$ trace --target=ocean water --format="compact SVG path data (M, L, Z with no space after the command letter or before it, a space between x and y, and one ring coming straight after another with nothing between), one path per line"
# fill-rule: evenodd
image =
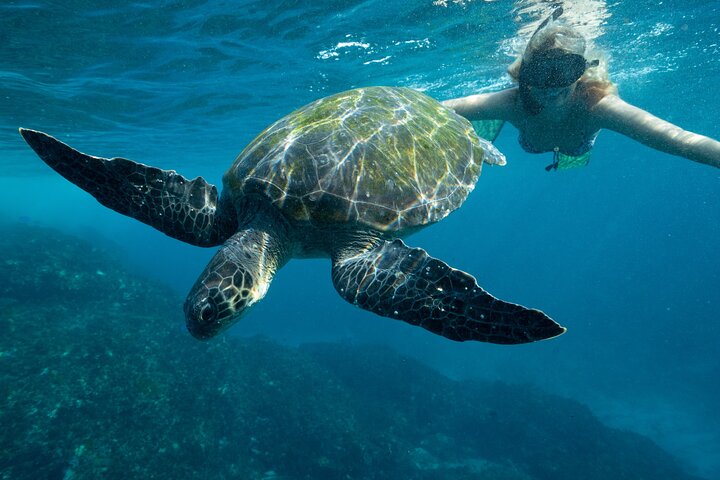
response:
M270 122L317 98L354 87L377 85L411 86L439 99L504 88L510 84L505 69L534 24L555 6L564 3L568 18L586 32L608 56L610 74L624 99L689 130L720 139L720 96L714 93L720 72L720 0L606 2L598 0L555 2L533 1L296 1L237 2L200 0L151 2L5 1L0 8L0 221L51 228L120 250L127 269L163 282L181 298L214 252L182 244L105 208L46 167L17 135L18 126L43 130L85 152L106 157L121 156L217 183L238 152ZM509 159L506 167L485 168L477 186L462 209L406 241L476 276L480 285L500 298L542 309L569 329L561 338L529 345L507 347L476 343L455 343L410 326L363 312L343 302L331 286L328 260L296 260L280 271L266 298L228 335L247 337L260 334L292 347L320 341L385 345L458 380L495 380L532 387L584 403L604 424L647 436L700 478L720 478L720 346L720 252L720 170L657 152L609 131L599 135L589 167L565 172L544 172L551 156L526 154L518 147L515 130L507 126L496 143Z

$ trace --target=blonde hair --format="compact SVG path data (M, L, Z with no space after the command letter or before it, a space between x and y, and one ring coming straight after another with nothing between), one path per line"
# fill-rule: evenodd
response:
M523 60L528 61L536 54L552 49L561 49L568 52L581 55L587 59L599 60L599 65L589 67L577 81L577 85L575 95L585 101L588 106L592 106L605 96L611 94L617 94L617 86L609 79L607 65L607 56L584 38L576 29L554 22L535 33L526 46L523 52L519 54L515 61L508 66L507 71L514 82L519 84L520 71Z

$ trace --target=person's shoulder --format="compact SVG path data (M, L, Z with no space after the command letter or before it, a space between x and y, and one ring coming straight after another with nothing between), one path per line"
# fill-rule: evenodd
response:
M615 93L608 93L591 105L588 110L591 121L598 128L608 128L608 123L615 123L618 117L625 115L628 110L629 105L624 101Z
M517 94L517 88L515 87L492 92L475 94L444 100L442 103L447 105L451 104L455 105L462 104L468 105L470 104L483 103L488 101L497 102L512 99L513 101Z
M499 118L512 121L517 117L518 101L518 87L512 87L498 91L486 94L484 101L485 107L488 112L494 113L493 118Z
M611 108L620 104L626 103L615 93L607 93L597 100L591 108L601 110L607 108Z
M471 120L495 119L508 120L510 115L514 115L515 101L517 95L516 88L511 88L495 92L476 94L444 101L443 104L453 109L459 114Z
M515 103L518 96L518 91L519 91L518 87L512 87L487 94L491 95L500 101L511 103Z
M517 121L519 115L522 115L522 111L519 100L519 87L512 87L494 93L498 107L498 108L502 109L505 114L504 119L513 123Z
M596 128L606 128L638 140L642 141L657 133L666 136L670 126L674 126L642 109L623 100L617 94L609 94L600 100L594 107L591 113L591 121Z

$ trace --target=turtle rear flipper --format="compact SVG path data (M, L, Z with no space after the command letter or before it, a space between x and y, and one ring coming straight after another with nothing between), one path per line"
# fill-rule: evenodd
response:
M383 242L369 250L344 253L333 261L332 275L334 286L343 298L359 307L387 317L399 319L456 341L472 340L502 344L518 344L551 338L564 333L565 329L541 312L497 299L483 290L471 275L452 268L443 262L431 257L422 249L409 247L399 240Z
M67 179L92 195L103 205L120 213L136 219L153 227L169 236L194 245L203 246L219 245L233 234L237 227L235 214L217 211L231 208L230 202L218 201L218 192L216 187L208 183L200 176L190 181L173 171L159 169L121 158L108 159L84 154L44 133L20 128L21 135L43 161Z

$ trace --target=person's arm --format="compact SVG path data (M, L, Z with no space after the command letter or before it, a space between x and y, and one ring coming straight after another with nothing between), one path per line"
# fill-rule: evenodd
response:
M591 115L595 129L605 128L618 132L657 150L671 154L684 157L697 162L720 168L720 142L705 136L690 132L657 117L624 101L615 95L608 95L601 100L592 108Z
M442 104L452 109L458 114L470 120L512 120L515 104L516 89L508 89L497 92L485 94L479 94L453 99L443 101Z

